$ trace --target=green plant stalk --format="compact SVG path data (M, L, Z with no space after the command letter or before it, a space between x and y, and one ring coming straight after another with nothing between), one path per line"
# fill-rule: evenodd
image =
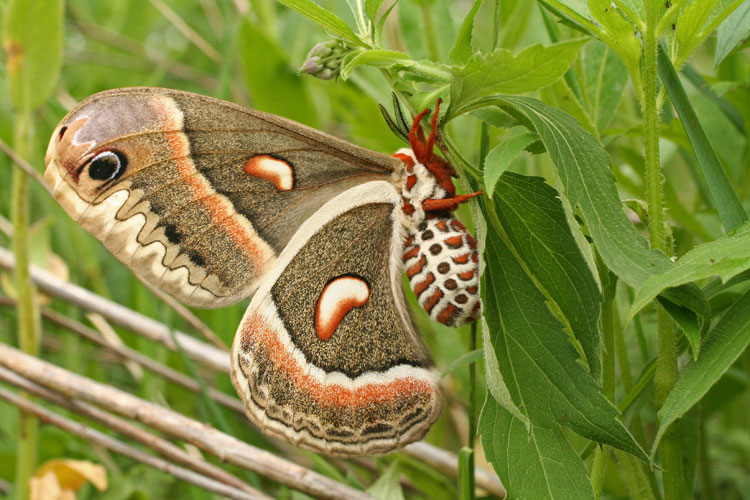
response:
M677 381L679 376L677 361L675 326L668 314L661 306L657 306L658 344L658 355L654 379L655 401L657 409L661 408L667 396ZM683 469L683 461L679 428L679 419L665 432L660 446L664 496L664 500L680 500L685 498L684 493L685 485Z
M668 248L665 227L663 179L659 159L659 112L657 98L658 59L658 36L657 31L659 2L644 2L646 14L646 25L643 34L643 101L646 183L646 200L648 205L649 233L652 248L659 250L670 257L673 249ZM679 377L678 371L675 328L673 322L665 310L657 305L658 355L654 381L656 409L659 409ZM680 438L677 425L673 427L666 433L661 445L661 465L663 469L663 487L665 500L680 500L684 498L684 479Z
M702 493L705 500L716 500L716 496L712 474L712 466L708 450L708 440L706 434L706 424L705 413L701 411L700 417L699 444L699 468L702 485Z
M601 497L601 493L606 475L607 463L607 459L609 452L609 446L603 445L595 447L594 456L592 462L590 476L590 480L594 494L594 498L597 500Z
M637 315L633 320L633 324L637 339L642 362L647 362L650 358L649 351L640 315ZM632 304L635 294L635 293L632 287L627 288L629 304Z
M601 324L604 352L602 359L602 392L614 405L615 387L615 355L614 332L617 327L615 323L615 301L616 279L610 273L608 281L603 283L603 299L601 309ZM605 477L609 450L608 446L601 446L596 448L591 470L591 482L596 500L600 497Z
M469 363L469 410L468 414L469 422L469 426L468 447L473 451L476 434L477 408L476 407L476 368L477 362ZM477 346L477 322L472 322L470 329L470 344L469 348L470 352L476 350Z
M432 2L424 0L421 2L422 13L422 17L424 24L424 31L427 50L429 59L433 61L439 61L440 57L438 41L435 25L434 14L432 8Z
M616 327L614 333L615 350L623 387L625 393L629 393L633 387L633 379L632 370L625 339L625 335L617 309L615 307L614 314ZM640 417L637 413L632 416L631 427L632 433L641 446L646 446L645 435Z
M644 119L645 164L646 200L648 207L648 227L652 248L659 250L670 257L672 249L667 249L664 225L665 221L664 210L664 193L662 185L663 180L660 165L659 140L659 111L656 100L657 92L657 41L651 19L646 22L650 23L644 34L643 48L644 72L644 100L642 104ZM655 10L654 5L646 8L647 12ZM646 2L647 6L653 2Z
M616 453L617 459L621 462L628 460L627 464L619 470L626 484L634 485L639 494L641 490L648 490L648 494L633 497L638 498L653 498L653 492L659 490L654 475L644 469L644 464L630 455L624 454L625 458ZM625 393L630 393L634 384L631 366L625 340L625 333L615 301L615 306L613 310L615 352ZM631 417L631 431L636 439L642 446L646 447L646 441L643 424L639 415L636 411ZM632 493L636 495L636 489L632 489Z
M29 275L28 194L28 175L17 166L13 171L11 208L14 231L13 248L16 259L15 285L18 300L17 313L19 344L22 352L36 356L39 350L39 331L38 314L35 310L34 289ZM16 499L25 500L29 495L29 480L36 469L38 448L38 420L30 414L21 411L19 425L19 438L16 461ZM14 146L21 158L29 158L31 147L31 113L27 108L19 111L15 117Z
M654 494L648 479L639 460L633 456L625 452L619 450L615 450L615 454L619 464L621 473L631 493L631 498L642 500L656 500L657 498Z
M458 484L459 500L475 500L475 487L474 464L474 449L472 448L463 447L459 452L458 459L459 465Z

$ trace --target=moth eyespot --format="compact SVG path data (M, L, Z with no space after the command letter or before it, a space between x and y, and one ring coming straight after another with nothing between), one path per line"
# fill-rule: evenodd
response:
M118 152L110 151L106 151L99 154L90 161L88 169L89 176L93 179L106 182L114 179L120 176L125 170L127 163L125 156Z

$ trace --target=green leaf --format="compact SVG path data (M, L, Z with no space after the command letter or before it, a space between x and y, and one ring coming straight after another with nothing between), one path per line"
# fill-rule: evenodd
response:
M507 411L524 424L529 431L530 429L530 423L528 419L513 402L507 387L504 382L492 344L488 326L483 317L482 319L482 331L483 345L487 348L483 348L485 367L485 376L489 395Z
M714 414L727 406L737 397L744 394L750 386L750 374L735 364L725 372L725 373L711 388L704 396L701 400L701 411L705 418L709 418Z
M734 10L742 4L744 0L704 0L689 2L678 16L675 22L676 27L675 36L679 49L679 53L676 66L680 67L690 56Z
M539 0L539 2L545 10L551 13L559 19L559 23L586 35L592 35L591 29L594 25L592 22L592 17L585 1L572 0L574 1ZM569 3L571 7L567 6Z
M538 427L555 429L562 423L575 432L594 441L609 444L642 458L646 455L617 417L619 412L600 391L599 386L578 361L578 353L572 346L562 323L548 308L549 299L540 290L531 275L542 270L535 267L529 270L518 260L518 256L500 236L499 231L488 231L485 253L486 270L482 277L482 296L485 318L499 367L511 396L531 421L532 429ZM493 220L493 226L498 227L499 221Z
M468 352L451 362L451 363L441 374L441 378L454 371L462 367L476 362L483 359L484 354L482 348L478 348Z
M399 461L394 461L386 470L370 487L366 492L379 500L404 500L403 492L399 481L400 471L400 465Z
M540 97L544 102L562 110L574 117L584 129L596 135L596 130L592 123L593 122L568 84L569 79L567 75L573 76L573 72L568 72L565 78L557 80L556 82L540 91Z
M547 3L556 10L560 11L565 14L574 14L590 22L593 18L589 9L587 0L554 0L545 3Z
M466 17L465 17L457 34L452 48L449 53L449 60L455 64L466 64L472 54L472 34L474 26L474 20L477 12L482 4L482 0L475 0L474 3Z
M747 141L745 134L736 129L727 115L721 110L716 101L713 101L701 94L690 96L691 104L708 139L721 163L725 168L727 175L734 185L743 180L747 170L746 166L750 163L747 158L743 158ZM687 133L685 138L689 139Z
M520 96L496 96L478 100L466 106L465 111L496 104L506 111L525 118L542 140L557 170L566 195L573 205L578 205L596 246L604 261L619 277L632 286L639 287L651 276L669 269L671 262L664 254L650 249L647 241L635 230L623 211L610 167L610 158L591 134L587 132L569 115L532 98Z
M453 478L442 473L419 459L401 453L398 457L400 465L401 473L419 490L423 493L424 497L433 500L455 500L457 496L456 484Z
M365 0L365 7L367 15L372 24L375 25L377 21L377 15L380 8L384 0Z
M331 34L340 38L356 46L361 46L366 47L366 44L360 40L348 24L336 15L318 5L311 0L277 0L282 4L295 10L318 24Z
M714 65L718 66L735 47L745 39L750 38L750 2L744 2L722 22L718 30L717 37L714 61Z
M345 62L342 66L341 73L341 79L347 80L351 73L356 67L364 65L376 67L390 67L400 62L408 66L409 61L411 61L410 57L405 53L396 51L375 49L377 50L365 50L353 53L351 57L347 57Z
M670 61L663 43L659 43L658 69L661 79L665 86L676 109L697 157L721 220L727 230L734 229L748 219L741 202L728 176L719 160L700 123L675 70Z
M718 0L706 0L698 2L689 2L677 17L675 35L677 41L680 47L680 51L689 54L693 52L702 42L704 38L699 35L701 29L705 23Z
M750 291L748 291L731 306L709 333L703 342L699 359L688 363L674 387L667 397L658 414L660 425L652 449L652 455L656 452L661 438L668 427L676 420L682 416L705 395L745 350L750 342Z
M296 71L290 67L285 55L275 42L249 22L244 22L238 34L239 49L246 85L250 90L255 108L283 116L313 126L317 125L317 116L304 80L298 77ZM258 73L266 76L263 78L257 78Z
M524 424L499 405L488 394L480 417L479 430L484 451L487 459L493 466L508 492L508 498L561 500L565 499L586 500L594 500L594 494L588 478L585 465L557 426L552 427L534 426L529 432Z
M746 131L742 116L737 107L724 97L720 97L709 84L694 68L691 64L686 64L683 68L681 72L692 84L698 90L708 99L721 109L737 130L744 135ZM730 85L734 86L735 82L731 82Z
M634 228L623 211L610 167L610 159L593 136L587 132L569 115L532 98L520 96L493 96L475 100L455 110L455 116L489 106L498 106L530 127L538 133L556 168L566 195L571 204L578 206L597 249L606 265L629 285L639 289L649 277L667 270L674 264L663 253L650 249L648 243ZM668 299L693 311L701 322L710 315L710 308L701 291L694 284L664 291Z
M45 102L54 88L60 69L62 57L63 0L36 0L32 2L25 0L11 0L7 5L3 26L2 43L6 56L6 65L8 84L13 106L19 109L33 110Z
M492 149L487 155L484 162L484 182L488 196L492 199L497 181L513 161L525 148L538 139L536 134L527 132L505 139L504 137L502 143Z
M750 268L750 223L746 223L734 231L714 241L697 246L680 258L672 268L647 280L637 292L634 298L627 317L628 322L647 304L665 289L707 278L714 275L719 275L724 282L745 270Z
M611 0L589 0L588 4L593 16L603 29L601 35L602 40L618 55L626 67L638 92L642 90L640 67L640 62L642 49L639 37L635 36L636 28L632 22L623 18L618 8L614 7Z
M601 340L598 321L602 297L597 283L568 225L568 220L558 193L540 178L523 176L509 172L500 178L497 186L495 204L498 215L496 221L502 225L502 230L512 243L518 256L530 271L538 289L545 295L548 307L554 311L558 318L580 343L594 377L598 376L600 368L599 352Z
M498 49L488 54L477 53L472 56L465 66L452 68L453 77L451 103L451 108L457 107L476 98L495 93L520 93L536 90L551 84L565 73L576 57L580 48L590 40L580 39L544 46L537 44L528 47L515 56L508 49Z
M619 57L605 44L599 41L594 41L585 47L582 54L583 72L582 77L583 93L587 111L598 133L605 129L618 107L628 79L627 69Z
M473 111L469 114L493 127L500 128L511 128L522 124L516 118L496 107L485 107Z
M386 22L395 6L398 4L399 0L392 0L391 4L385 11L377 22L375 30L375 36L376 44L378 44L382 37L382 33Z
M682 330L690 345L695 360L699 355L701 336L701 328L694 314L686 308L674 304L667 300L660 300L659 302L676 322Z

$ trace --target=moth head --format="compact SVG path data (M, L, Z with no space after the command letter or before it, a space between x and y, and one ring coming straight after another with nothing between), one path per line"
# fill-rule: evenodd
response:
M133 89L125 89L96 94L83 101L60 122L51 137L45 159L47 167L45 177L55 193L56 198L76 196L84 203L97 203L117 191L128 188L133 174L145 167L157 163L162 159L175 156L175 141L170 141L169 133L180 134L182 126L182 115L174 102L166 96Z

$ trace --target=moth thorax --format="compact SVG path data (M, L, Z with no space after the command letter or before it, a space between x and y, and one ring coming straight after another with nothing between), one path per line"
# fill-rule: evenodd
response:
M425 220L426 214L422 204L427 199L442 199L449 195L439 184L434 176L416 157L412 150L403 148L396 152L395 156L403 161L404 170L399 172L396 181L401 190L402 199L401 224L411 232L415 232L418 224Z
M459 327L478 319L481 313L481 305L478 290L479 279L477 246L476 241L459 220L450 215L425 219L405 240L403 259L406 272L410 285L418 300L433 320L437 321L449 326Z

